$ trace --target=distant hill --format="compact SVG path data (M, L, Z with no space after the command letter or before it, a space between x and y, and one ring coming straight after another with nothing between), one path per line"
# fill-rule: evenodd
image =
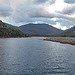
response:
M64 31L61 35L64 36L75 36L75 26L71 28Z
M28 24L18 27L19 29L25 33L31 34L34 35L53 35L58 34L63 32L63 31L52 26L47 24Z
M21 31L20 30L6 25L0 20L0 37L23 37L25 34Z
M7 23L3 23L8 26L10 26L16 28L18 27Z
M50 25L46 24L32 24L32 23L24 25L18 27L7 23L3 23L0 19L0 35L1 35L1 30L4 30L2 29L1 29L2 27L5 28L5 27L9 29L6 30L13 28L11 29L16 28L18 30L19 28L20 32L21 32L21 31L25 33L29 33L27 35L29 34L34 35L48 35L61 36L74 36L75 38L75 26L71 28L64 31L56 28Z

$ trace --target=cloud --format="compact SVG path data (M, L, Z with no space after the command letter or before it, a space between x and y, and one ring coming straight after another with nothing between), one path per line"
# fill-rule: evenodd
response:
M70 3L75 3L75 0L64 0L64 2L68 3L72 4Z
M54 4L56 0L34 0L35 3L42 3L49 2L50 4Z
M54 4L56 0L50 0L50 4Z
M69 28L72 26L75 26L75 22L72 21L67 19L61 18L60 19L56 19L58 20L54 21L60 23L61 27L67 26L65 27Z
M53 26L60 29L65 30L74 26L75 26L75 22L72 21L67 19L61 18L55 18L51 19L53 20L57 23L51 26Z
M30 2L26 1L25 3L21 2L23 3L20 2L15 8L13 12L12 16L16 21L17 22L25 22L31 19L32 18L51 18L55 16L55 14L54 13L50 13L46 10L46 6L44 5L43 7L43 4L37 4L39 5L34 4L34 0L33 3L31 0Z
M44 3L50 0L34 0L34 2L39 3Z
M64 26L60 29L64 30L69 29L65 26Z
M52 25L52 24L55 25L60 28L64 26L64 28L72 26L74 26L75 18L75 9L74 11L75 7L75 3L74 3L75 1L73 0L29 0L31 1L27 0L0 0L0 17L8 17L9 22L11 22L10 19L10 17L12 21L13 19L16 24L21 23L37 22L44 23L48 23ZM56 18L58 20L54 21L56 20L52 20L52 18Z
M32 18L28 21L31 22L35 22L42 23L46 23L51 25L55 25L57 23L54 21L50 19L52 18Z
M75 7L75 4L66 4L65 9L64 7L60 13L64 14L68 14L69 15L75 13L75 9L74 11Z
M10 5L9 0L5 1L7 0L0 0L0 16L3 17L10 16L12 12L12 9Z

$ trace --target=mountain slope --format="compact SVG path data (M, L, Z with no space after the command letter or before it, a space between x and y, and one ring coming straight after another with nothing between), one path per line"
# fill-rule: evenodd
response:
M6 26L0 19L0 37L23 37L25 34L21 31L18 29L8 26Z
M20 26L19 29L25 33L27 33L35 35L51 35L58 34L64 31L61 30L56 28L55 28L47 24L28 24L26 25Z
M67 36L75 36L75 26L69 29L65 30L65 32L64 32L60 35Z
M16 28L18 27L7 23L3 23L6 25L12 27Z

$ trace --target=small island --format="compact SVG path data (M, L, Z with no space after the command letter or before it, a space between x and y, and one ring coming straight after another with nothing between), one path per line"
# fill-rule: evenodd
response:
M62 43L75 45L75 37L48 37L45 39L43 39L49 41L58 42Z

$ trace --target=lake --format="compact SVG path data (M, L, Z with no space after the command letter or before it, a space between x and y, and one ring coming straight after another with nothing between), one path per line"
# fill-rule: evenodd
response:
M0 75L75 75L75 45L66 44L62 44L57 42L46 41L42 40L45 38L43 37L32 37L28 38L0 38Z

